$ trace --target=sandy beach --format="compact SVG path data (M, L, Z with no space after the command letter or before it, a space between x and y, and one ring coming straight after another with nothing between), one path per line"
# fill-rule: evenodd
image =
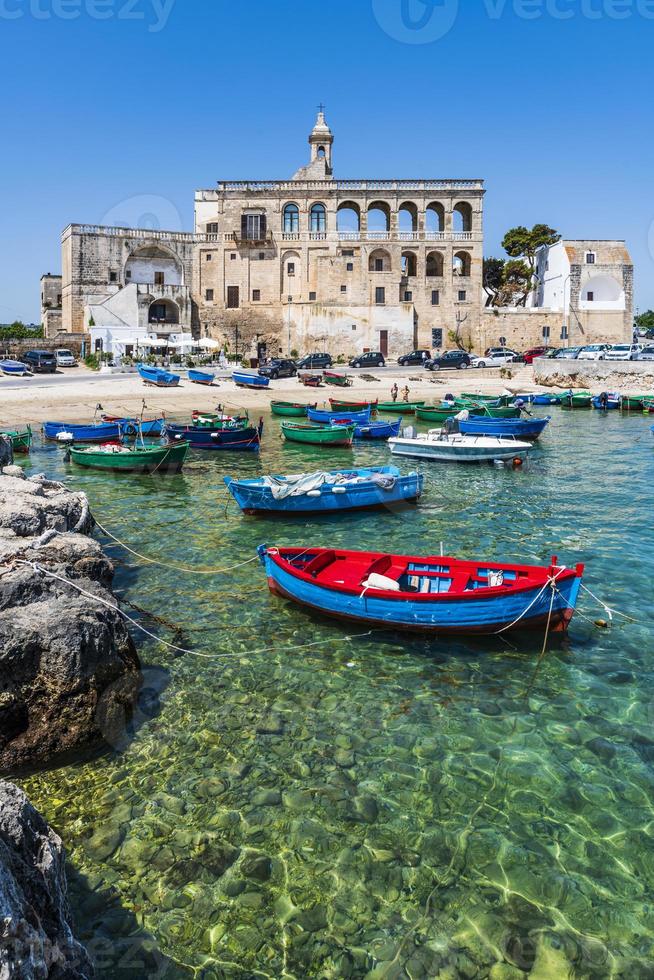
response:
M186 417L194 409L211 410L222 404L227 410L246 409L251 412L268 410L271 400L281 400L320 404L334 398L390 400L390 388L396 383L401 391L407 385L412 399L423 399L428 403L440 401L446 393L477 392L481 394L498 394L507 389L517 392L547 390L533 383L533 368L521 365L509 382L499 376L499 370L469 371L435 374L417 368L397 369L365 376L379 378L374 382L352 374L353 385L346 389L329 385L316 389L304 387L296 378L273 381L268 389L259 391L239 388L227 377L208 387L192 384L184 377L177 388L161 389L146 386L138 375L100 375L83 368L74 369L55 384L50 376L37 376L28 380L24 387L12 387L16 379L0 378L0 425L13 429L27 423L39 425L46 421L85 421L91 419L99 403L106 414L131 416L139 413L145 399L148 414Z

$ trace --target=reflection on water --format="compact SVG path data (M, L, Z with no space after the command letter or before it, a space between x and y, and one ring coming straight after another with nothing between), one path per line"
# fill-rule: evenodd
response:
M268 421L263 455L196 456L180 477L118 479L64 467L58 447L36 450L28 467L62 475L87 492L100 522L137 551L162 559L165 567L139 564L113 544L120 595L179 627L175 634L156 622L157 633L201 655L175 655L150 641L138 645L149 671L133 737L108 755L26 779L25 788L63 837L76 872L73 899L81 937L92 941L101 976L394 978L461 977L646 977L654 957L654 735L652 731L652 530L647 498L654 474L653 449L648 419L555 411L553 422L524 471L424 464L428 492L420 506L397 513L350 514L336 519L266 520L242 517L225 493L222 476L389 462L385 445L329 452L281 443L277 421ZM261 541L434 553L441 547L463 557L585 560L588 587L636 619L599 631L592 621L607 614L585 597L568 639L549 652L533 676L543 636L488 642L370 634L310 616L269 594L258 562L226 574L190 576L164 563L226 568L250 558Z

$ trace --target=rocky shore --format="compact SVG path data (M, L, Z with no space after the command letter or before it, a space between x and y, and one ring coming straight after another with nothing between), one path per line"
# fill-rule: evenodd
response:
M25 766L51 761L64 752L103 740L114 743L123 734L140 681L140 663L122 617L115 611L111 588L113 566L89 534L93 524L86 497L40 475L27 480L21 468L11 465L0 466L0 774ZM84 595L60 579L71 580L88 594ZM7 456L6 443L1 451Z

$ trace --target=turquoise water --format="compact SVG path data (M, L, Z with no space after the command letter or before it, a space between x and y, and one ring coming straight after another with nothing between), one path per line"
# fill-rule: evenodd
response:
M177 478L115 478L65 467L58 447L36 447L27 468L61 477L87 492L100 523L135 549L164 563L146 566L113 544L118 593L159 620L133 613L149 630L196 655L179 653L137 637L146 682L134 730L110 753L27 778L25 788L66 842L73 871L72 899L79 935L91 945L101 977L315 978L532 977L650 977L654 975L654 798L652 532L650 490L654 477L654 445L647 418L552 409L553 422L524 470L417 465L427 476L427 493L419 506L405 511L289 521L243 518L226 495L221 476L389 462L385 445L326 451L282 444L277 420L268 420L262 458L236 454L197 455ZM568 638L539 659L543 637L498 640L427 639L361 630L311 616L269 594L258 562L216 575L188 575L170 563L227 569L249 559L262 541L434 553L440 549L462 556L587 563L586 585L636 622L617 618L608 631L592 624L607 614L585 594Z

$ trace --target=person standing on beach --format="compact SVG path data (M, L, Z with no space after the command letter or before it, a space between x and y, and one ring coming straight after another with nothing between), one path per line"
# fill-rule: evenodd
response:
M394 383L394 384L391 390L392 401L395 403L397 400L398 395L399 391L397 383Z
M409 394L410 392L408 386L405 386L402 392L403 398L404 403L408 403L409 399Z

